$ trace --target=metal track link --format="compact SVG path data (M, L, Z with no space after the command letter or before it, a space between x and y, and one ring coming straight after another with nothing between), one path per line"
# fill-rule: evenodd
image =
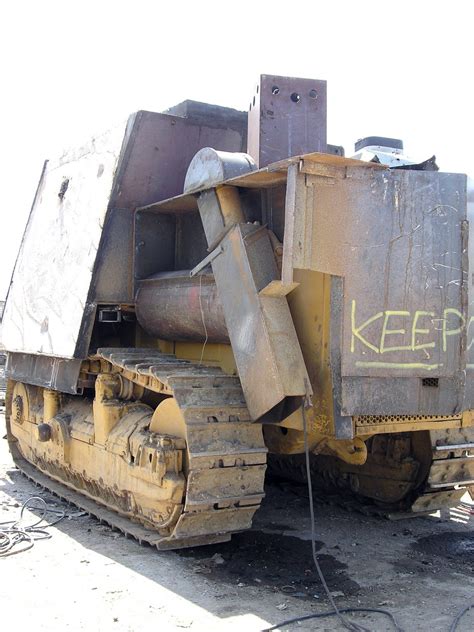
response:
M133 538L141 545L149 545L155 547L159 550L176 549L229 541L232 534L218 534L201 537L189 538L185 541L175 542L171 546L167 546L168 540L162 538L156 531L135 523L130 518L124 517L82 494L51 478L32 465L17 452L13 459L22 474L36 485L63 500L81 509L101 523L119 531L128 538Z
M432 511L456 505L467 490L474 482L474 427L466 427L454 433L454 431L430 431L430 436L432 452L432 458L427 480L409 509L414 513Z
M412 483L406 486L406 495L400 502L394 503L384 501L383 494L384 484L379 484L381 480L397 482L394 477L394 473L401 472L402 464L399 464L399 470L386 460L371 463L369 458L368 466L352 467L344 464L336 458L326 457L312 457L313 486L320 492L316 497L322 502L341 506L348 510L371 515L383 516L395 520L426 515L435 511L457 506L465 493L472 486L474 477L474 427L466 427L462 429L448 429L429 432L430 444L425 447L431 458L422 481L416 483L417 468L413 468L414 478ZM269 466L272 473L278 477L290 479L303 483L307 482L303 455L284 456L270 455ZM365 488L371 488L367 483L369 479L372 484L372 491L378 490L377 497L364 494L353 481L365 479ZM410 460L415 462L415 455L411 453Z
M87 497L67 485L67 480L51 480L52 472L40 472L21 455L13 441L11 447L16 464L30 479L117 529L141 542L146 542L161 550L187 547L226 541L230 539L232 533L251 528L253 516L264 496L264 483L267 450L264 443L261 425L252 423L246 406L239 379L225 374L220 369L202 366L178 359L174 356L160 353L155 349L107 349L98 349L94 359L106 360L112 372L119 372L143 385L143 378L150 377L160 381L177 402L186 424L187 464L186 490L182 511L169 536L164 537L147 525L135 525L118 507L113 510L97 504L105 502L99 497ZM131 518L140 520L138 515Z

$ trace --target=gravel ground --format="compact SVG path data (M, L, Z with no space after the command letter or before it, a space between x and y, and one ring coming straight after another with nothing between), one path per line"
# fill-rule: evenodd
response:
M41 495L54 510L65 509L67 517L51 529L52 539L37 542L32 550L0 560L1 569L0 596L2 628L17 631L53 632L61 630L140 631L144 629L210 631L233 630L255 632L285 619L326 610L327 604L311 561L310 530L307 499L300 488L289 485L268 484L266 500L257 514L253 530L234 536L230 543L174 552L160 552L140 545L37 488L19 473L12 462L4 439L0 443L0 522L18 517L20 505L31 495ZM362 515L320 502L316 504L317 547L326 579L339 607L376 607L391 610L405 631L448 631L454 615L474 599L474 508L467 496L458 508L432 516L395 521ZM340 630L342 625L334 618L281 627L281 631ZM355 619L373 632L393 629L385 619L373 614ZM458 628L458 632L474 629L474 611L470 611ZM3 416L0 420L0 436L5 436Z

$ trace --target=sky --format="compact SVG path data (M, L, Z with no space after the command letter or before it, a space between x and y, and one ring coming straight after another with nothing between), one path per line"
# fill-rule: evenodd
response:
M372 134L404 139L406 153L421 161L435 153L441 169L474 174L472 151L474 146L473 3L469 0L399 0L390 3L382 0L273 2L209 0L169 2L142 0L66 0L18 1L0 4L0 47L2 94L0 101L0 151L1 231L0 300L6 295L12 271L44 160L57 158L65 150L110 127L138 109L159 111L188 98L246 110L259 74L287 75L328 80L328 142L344 146L349 157L356 139Z

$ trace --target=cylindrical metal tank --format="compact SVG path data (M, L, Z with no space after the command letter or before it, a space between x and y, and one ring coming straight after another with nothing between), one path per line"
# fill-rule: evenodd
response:
M224 316L213 275L209 273L202 273L190 278L189 271L158 273L140 282L136 302L136 314L139 323L147 333L162 339L177 341L205 341L219 343L230 343Z

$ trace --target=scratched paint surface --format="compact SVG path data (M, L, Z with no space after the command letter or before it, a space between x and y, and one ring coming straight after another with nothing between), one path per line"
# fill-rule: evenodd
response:
M433 357L442 359L447 356L449 347L459 348L459 342L465 335L467 339L466 347L467 351L466 368L474 368L474 363L470 362L470 351L474 343L474 317L469 317L468 322L459 309L450 307L437 314L433 311L419 310L412 312L405 310L388 310L380 311L363 322L357 322L357 313L356 300L353 298L351 309L351 354L360 355L360 349L363 355L367 355L367 350L379 355L379 359L373 360L373 354L366 360L356 360L356 366L362 368L385 368L437 370L444 365L439 362L432 362ZM395 352L407 351L411 361L399 363L393 361ZM368 341L370 335L372 342ZM424 355L419 355L422 350Z
M466 282L463 224L466 218L465 186L464 179L448 174L401 172L392 172L388 174L375 174L370 190L374 214L361 213L357 221L361 243L360 247L350 246L351 258L360 272L366 271L365 292L358 298L360 280L349 274L345 282L343 375L422 375L426 373L449 377L462 369L466 359L462 350L473 337L472 323L467 314L463 292Z
M77 150L69 151L57 162L47 163L24 235L7 300L3 324L3 339L7 350L69 358L74 357L86 304L96 257L125 129L125 122L95 138Z
M367 171L354 177L338 178L333 186L313 187L307 198L312 207L311 250L311 268L343 276L344 298L340 325L342 329L341 376L452 376L474 361L474 319L468 314L467 303L466 177L461 175L429 172L403 171ZM472 351L472 360L463 352L464 347Z

